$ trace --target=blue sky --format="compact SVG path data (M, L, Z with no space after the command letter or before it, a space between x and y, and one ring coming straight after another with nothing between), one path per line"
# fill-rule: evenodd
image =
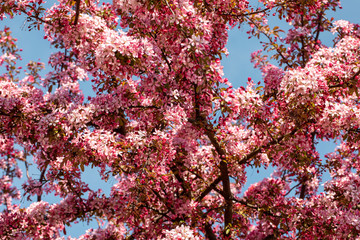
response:
M256 82L261 80L261 75L257 69L254 69L250 61L250 54L256 50L261 49L261 45L259 44L257 39L248 39L246 32L246 27L232 29L229 33L229 39L227 47L230 55L222 60L225 75L236 88L245 84L249 76ZM24 16L20 16L10 20L6 20L0 23L0 29L5 25L10 27L14 37L18 38L18 46L23 49L22 55L23 57L22 65L24 65L31 60L36 61L41 61L46 63L50 53L57 50L51 47L48 41L43 39L43 32L35 30L28 32ZM360 0L342 0L343 9L330 14L329 17L334 17L336 21L342 19L356 23L360 23L359 11L360 7ZM84 177L94 189L101 188L107 185L104 190L108 193L109 187L113 182L105 184L97 179L95 170L87 170ZM271 171L262 169L257 174L257 169L249 169L248 176L249 183L245 186L258 181L270 175ZM88 227L85 223L80 223L68 230L68 236L76 237L84 233ZM334 143L320 142L318 148L322 155L326 152L330 152L334 150ZM91 89L88 83L82 83L85 94L91 94ZM331 34L326 34L323 39L327 44L331 45ZM51 202L59 201L54 198L47 198ZM98 226L95 222L90 225L95 228ZM273 21L274 26L279 22ZM49 69L46 69L43 73L45 74ZM0 68L0 72L4 71ZM273 22L269 20L270 24Z

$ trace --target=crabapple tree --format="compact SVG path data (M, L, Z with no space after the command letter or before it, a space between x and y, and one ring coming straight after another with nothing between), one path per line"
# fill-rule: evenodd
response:
M360 84L360 26L343 20L334 21L326 15L340 6L339 0L261 0L253 5L245 0L117 0L107 3L91 0L58 0L47 10L43 0L0 0L0 19L12 18L16 15L25 15L30 28L41 32L55 49L48 61L50 71L44 76L41 72L45 65L37 62L28 62L24 75L18 66L21 54L8 26L0 30L0 166L2 174L0 180L0 233L1 239L59 239L67 228L78 221L102 220L106 223L103 228L89 230L78 239L357 239L360 235L360 113L358 88ZM258 84L249 79L246 86L235 89L223 74L220 60L227 52L228 31L233 28L244 28L249 37L260 38L264 49L251 55L253 63L262 73L263 78ZM114 183L108 195L90 188L83 176L86 167L93 167L104 181L111 178ZM270 167L275 169L271 176L244 189L249 168ZM321 158L315 144L324 140L337 142L337 150ZM96 96L85 98L78 81L90 81ZM268 25L268 19L278 18L289 26L286 30ZM328 46L322 43L323 32L333 32L335 44ZM45 195L55 195L62 200L51 204L44 200ZM33 202L27 208L15 200L24 197ZM39 175L32 175L28 168L30 164L38 169ZM320 191L324 173L331 174ZM21 186L13 182L18 178L25 179Z

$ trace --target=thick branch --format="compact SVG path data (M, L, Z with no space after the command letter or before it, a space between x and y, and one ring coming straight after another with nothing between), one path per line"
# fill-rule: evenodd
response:
M194 98L195 102L194 106L195 110L195 121L192 121L193 124L197 125L205 130L205 133L214 147L219 156L221 160L220 165L220 171L221 175L220 177L223 184L223 197L225 202L224 223L225 224L224 229L224 235L230 235L231 233L230 229L232 225L233 215L233 209L232 194L230 185L230 181L228 169L228 165L226 161L226 151L220 145L217 139L216 139L214 130L204 117L201 115L199 105L199 99L196 85L194 85L194 92L195 96Z
M233 220L233 210L232 195L229 176L227 163L226 163L223 159L220 164L220 168L222 181L223 185L223 196L225 201L225 205L224 222L225 223L224 234L226 236L230 235L230 233L229 229L231 228Z
M306 188L306 184L303 182L301 185L300 196L299 194L300 199L304 199L305 198Z
M220 183L221 179L221 177L217 177L208 187L204 190L196 200L198 202L199 202L206 196Z
M183 161L180 160L180 162L176 162L175 160L175 165L169 167L178 181L180 183L183 190L183 194L189 199L193 198L190 190L185 180L182 178L180 170L180 166L184 164Z
M210 224L208 223L206 223L205 226L206 237L210 240L216 240L216 237L212 229Z
M76 0L76 10L74 24L76 26L78 22L80 10L80 0Z
M319 14L318 22L316 30L316 35L314 39L314 44L316 45L320 35L322 24L322 20L321 22L323 15L324 12L322 10Z
M224 232L225 230L225 235L229 235L231 231L226 231L231 227L233 218L233 213L232 194L230 186L230 182L227 162L226 161L226 152L220 145L217 140L213 131L206 127L205 132L206 134L215 148L221 160L220 164L221 180L223 184L223 195L225 202L225 206L224 221L225 225Z

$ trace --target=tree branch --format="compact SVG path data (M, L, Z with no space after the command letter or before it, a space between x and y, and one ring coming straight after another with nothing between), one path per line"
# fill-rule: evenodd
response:
M221 172L220 178L223 184L223 197L225 202L224 223L225 224L224 229L224 235L228 237L231 233L230 229L232 225L233 215L233 211L232 194L230 185L230 181L228 169L228 165L226 159L226 151L220 145L218 141L215 136L215 132L211 125L207 121L204 116L202 116L200 112L198 90L198 86L194 83L194 102L195 116L195 120L188 120L193 124L203 129L206 135L209 139L212 145L213 145L221 160L220 163L220 174ZM216 183L209 191L210 191L216 187Z
M80 0L76 0L76 10L74 24L76 26L78 22L80 11Z
M220 183L221 179L220 175L219 177L218 177L203 191L196 200L198 202L199 202L206 196Z
M215 240L217 239L214 233L210 224L208 223L205 224L205 229L206 237L210 240Z

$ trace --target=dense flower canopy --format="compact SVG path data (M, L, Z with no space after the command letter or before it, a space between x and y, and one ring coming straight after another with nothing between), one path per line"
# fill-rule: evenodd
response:
M79 221L101 220L107 222L103 228L87 230L79 239L340 239L360 239L360 160L359 156L360 122L359 94L360 78L360 25L327 19L327 12L336 9L340 3L336 0L261 0L254 5L245 0L114 0L110 4L92 0L58 0L51 8L45 9L43 0L0 0L0 18L11 18L18 14L26 14L30 28L40 29L56 50L49 59L50 72L45 76L41 75L44 63L28 62L25 77L21 77L17 64L21 53L8 27L0 30L0 170L0 203L4 206L0 215L0 239L58 239L73 224ZM250 79L245 87L234 88L223 73L220 60L227 52L228 30L235 27L246 28L250 37L261 37L264 49L251 55L253 63L263 74L263 83L256 84ZM91 189L82 176L86 167L97 169L102 180L115 179L110 195ZM272 166L275 170L271 176L244 189L249 168ZM321 159L315 145L323 140L337 141L337 150ZM79 81L91 81L95 95L86 99L79 85ZM270 15L288 23L287 31L267 25ZM334 32L334 46L324 46L320 36L323 31ZM40 173L36 178L20 168L20 164L36 166ZM55 195L62 200L54 204L43 200L44 195ZM28 208L15 201L23 196L33 203ZM330 173L330 178L324 185L324 192L319 189L325 173ZM25 174L27 180L20 186L13 181Z

